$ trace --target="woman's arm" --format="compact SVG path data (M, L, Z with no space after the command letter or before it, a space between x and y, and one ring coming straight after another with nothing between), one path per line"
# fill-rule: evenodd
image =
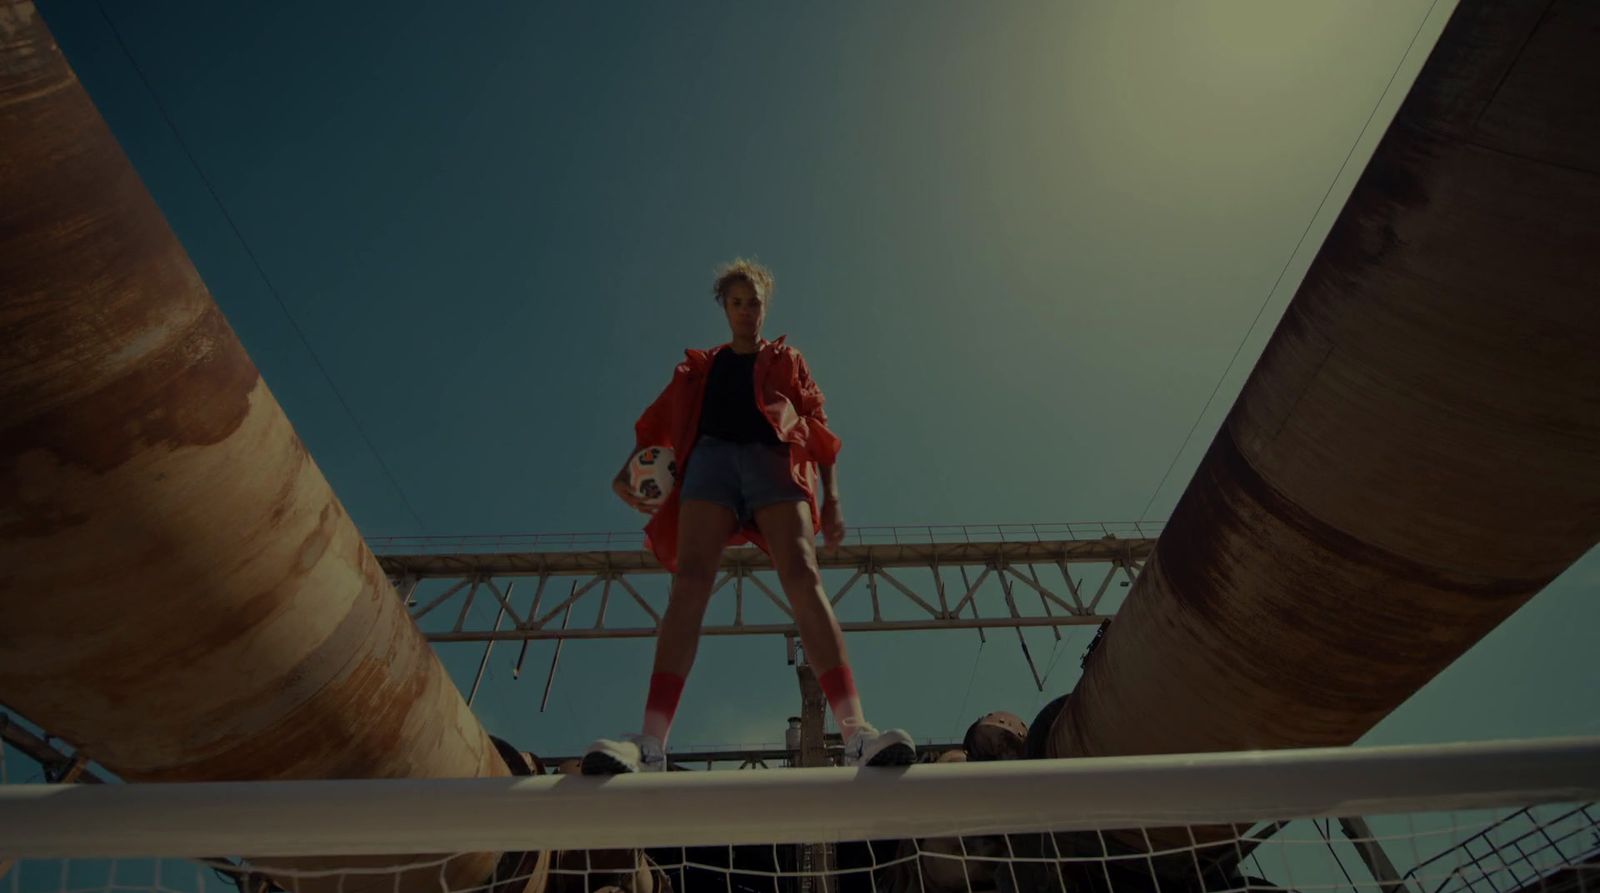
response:
M822 533L826 547L835 548L841 543L847 529L843 520L836 463L840 440L827 427L824 395L813 379L803 356L797 350L794 354L796 366L795 373L797 389L796 409L808 424L807 441L809 450L818 467L822 481L823 504L821 510Z
M830 468L836 461L840 445L838 437L828 428L824 394L812 378L808 364L797 350L794 354L796 393L794 397L795 408L806 426L806 444L811 456L821 468ZM824 471L825 476L832 471Z
M821 473L825 501L821 509L822 532L825 545L829 548L837 548L842 542L847 528L843 519L836 463L824 466L818 465Z
M826 498L826 503L831 504L837 502L840 497L836 463L826 466L819 466L823 485L823 492Z

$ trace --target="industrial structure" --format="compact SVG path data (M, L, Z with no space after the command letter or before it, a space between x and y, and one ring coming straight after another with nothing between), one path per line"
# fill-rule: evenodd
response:
M1053 758L1349 745L1600 541L1600 254L1599 6L1580 0L1462 0L1371 160L1168 523L1161 530L1058 531L979 542L942 534L854 544L823 554L825 566L853 573L833 599L870 598L874 613L858 630L1102 627L1077 687L1032 721L1030 757ZM0 391L0 631L0 701L54 738L8 723L5 738L77 782L97 781L96 766L125 781L500 776L530 768L486 733L429 645L651 636L654 627L607 625L607 603L623 597L655 617L631 578L660 571L640 548L364 541L285 417L30 3L0 1L0 193L0 344L8 363ZM746 623L745 598L781 605L751 552L731 552L724 567L734 615L708 634L793 636L791 625ZM1152 852L1195 832L1200 854L1224 878L1239 871L1238 827L1108 837L1127 852ZM550 861L550 854L472 853L449 862L444 884L463 889ZM1154 856L1113 886L1147 889L1194 875L1188 853L1181 860ZM797 658L804 696L797 764L826 759L817 705ZM374 890L436 889L436 871L364 876ZM469 623L474 599L493 599L500 619L485 629ZM998 587L1006 612L975 613L982 586ZM1102 845L1067 833L1046 842L1067 854ZM1132 584L1109 626L1104 593L1119 581ZM294 859L266 865L299 870L360 862ZM1373 852L1373 874L1386 891L1400 882ZM596 607L594 625L569 626L578 604ZM910 568L931 573L932 589L905 582ZM1099 566L1082 585L1076 564Z

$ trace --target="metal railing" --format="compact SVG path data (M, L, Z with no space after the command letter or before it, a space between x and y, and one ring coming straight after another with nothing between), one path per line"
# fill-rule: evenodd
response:
M1403 878L1408 888L1426 893L1510 893L1543 888L1550 876L1562 870L1593 862L1600 857L1600 807L1591 802L1552 816L1550 808L1529 807L1507 815L1453 847L1415 865ZM1456 863L1448 871L1428 870L1452 858Z
M849 769L817 769L804 772L730 772L687 779L671 773L644 773L607 781L542 778L315 780L82 786L68 791L49 785L0 785L0 841L18 858L183 858L206 852L266 852L285 857L745 845L951 836L972 833L1098 832L1103 829L1251 823L1268 816L1314 816L1334 803L1368 803L1385 813L1501 808L1575 795L1588 802L1600 794L1600 738L1397 747L1340 748L967 763L909 767L868 783ZM982 828L953 828L952 816Z
M1108 538L1145 539L1157 537L1163 524L1147 522L1065 522L862 526L849 528L843 543L856 546L950 543L1091 541ZM643 551L645 538L641 531L595 532L370 537L367 541L375 555L465 554L518 552Z

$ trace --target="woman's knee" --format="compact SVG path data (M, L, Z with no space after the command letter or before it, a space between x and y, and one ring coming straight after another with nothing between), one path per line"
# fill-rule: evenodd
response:
M693 598L708 599L715 584L717 567L715 562L681 561L673 579L671 593L673 598Z
M786 584L811 582L819 577L815 548L801 530L779 529L767 534L769 552L779 578Z
M802 542L795 545L785 561L779 562L777 569L781 584L787 590L812 590L820 588L822 580L813 550L805 547L810 545Z

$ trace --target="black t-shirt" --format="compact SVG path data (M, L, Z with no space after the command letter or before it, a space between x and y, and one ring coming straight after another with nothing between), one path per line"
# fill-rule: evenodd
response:
M754 381L754 369L757 353L741 355L725 347L717 353L708 376L699 426L699 433L738 443L781 443L771 424L757 405Z

